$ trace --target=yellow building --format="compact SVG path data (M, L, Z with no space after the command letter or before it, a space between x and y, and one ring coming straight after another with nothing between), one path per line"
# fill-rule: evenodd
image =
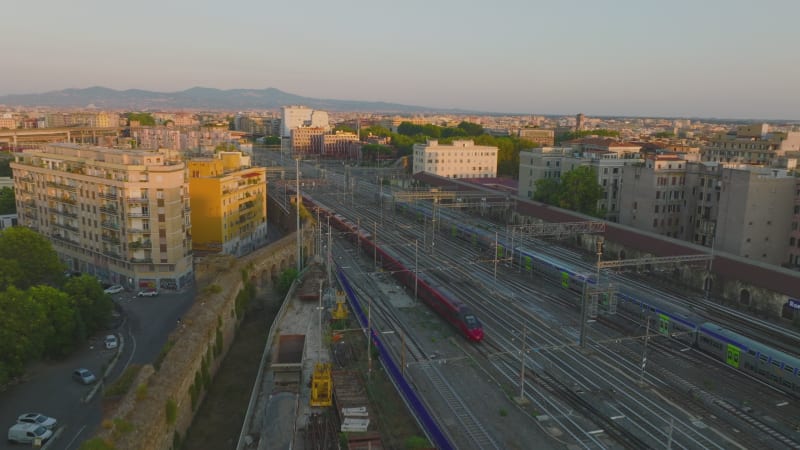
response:
M55 250L70 270L94 275L107 282L121 284L132 290L143 288L178 289L193 281L189 196L185 163L170 158L168 154L153 150L127 150L71 144L49 144L38 150L26 150L15 155L15 161L11 163L20 225L26 226L49 238Z
M188 161L190 189L191 193L193 234L192 239L194 249L198 252L221 253L236 255L242 255L250 252L266 243L267 235L267 213L266 200L267 196L266 169L262 167L250 167L250 157L238 152L219 152L212 158L199 158Z

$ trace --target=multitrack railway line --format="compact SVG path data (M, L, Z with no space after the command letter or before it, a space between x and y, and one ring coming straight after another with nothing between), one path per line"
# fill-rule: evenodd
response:
M558 339L552 337L560 334L547 327L534 330L535 319L528 310L508 311L509 298L504 292L511 292L511 304L525 297L561 298L534 290L502 271L493 278L491 269L479 252L468 251L443 239L441 234L437 235L435 252L432 243L421 252L428 261L420 270L433 274L437 272L447 274L439 277L440 283L467 300L478 311L488 331L486 340L474 349L496 345L502 357L482 355L511 385L520 366L519 335L508 331L530 327L526 342L527 349L536 349L533 356L524 355L529 371L524 381L529 390L526 396L540 409L555 418L574 417L564 412L571 409L580 410L619 444L627 448L632 445L661 446L670 439L674 448L725 448L737 445L732 442L717 444L704 435L691 420L680 420L675 412L664 408L637 389L628 389L628 385L636 385L633 375L637 371L635 350L620 345L614 350L601 340L589 339L590 357L574 349L574 335L569 334ZM412 225L400 226L394 213L365 208L359 211L345 205L346 213L351 219L360 214L367 231L381 220L379 245L385 245L401 255L406 264L414 256L410 240L420 241L420 232ZM585 423L579 424L561 420L559 426L585 448L604 448L608 445L588 430ZM652 385L673 395L688 383L675 376L661 376L659 380L647 374L645 378ZM605 424L608 414L599 408L610 402L619 411L624 411L625 424ZM687 360L687 355L653 340L653 349ZM559 401L545 400L549 396L536 394L537 387L558 394ZM605 401L587 399L589 394L613 392ZM602 383L574 372L583 372L602 379ZM577 396L584 405L574 405L570 396ZM668 416L675 423L665 432ZM547 385L548 378L558 380L559 385ZM486 287L478 299L476 286ZM452 263L454 258L471 262L467 264ZM391 220L392 230L384 225L387 220ZM615 275L603 272L604 276L610 279ZM498 281L507 287L498 290ZM698 416L702 413L693 411L689 416ZM761 432L772 434L766 427ZM793 447L790 438L785 444ZM404 236L395 238L394 232ZM440 259L446 253L449 259ZM469 285L474 289L462 289Z

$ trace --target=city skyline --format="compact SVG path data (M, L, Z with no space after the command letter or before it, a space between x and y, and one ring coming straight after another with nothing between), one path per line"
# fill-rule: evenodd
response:
M111 13L105 3L89 0L77 6L47 1L42 4L14 4L0 41L13 44L3 48L7 70L0 84L0 95L37 93L94 86L172 92L200 86L222 89L261 89L270 87L308 97L362 101L380 101L434 108L517 114L584 114L598 116L701 117L732 119L798 120L800 62L794 45L792 19L800 14L800 3L777 0L759 3L714 1L699 5L685 0L649 6L625 0L612 6L587 3L565 5L514 1L476 5L445 1L434 4L412 1L390 8L357 0L338 5L320 2L239 5L239 9L220 10L217 4L137 2L137 7ZM34 33L28 19L35 18L37 25Z

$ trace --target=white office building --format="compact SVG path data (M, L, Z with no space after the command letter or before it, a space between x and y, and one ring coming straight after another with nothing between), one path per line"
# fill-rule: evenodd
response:
M286 137L290 137L293 129L304 127L320 127L326 130L330 128L328 114L324 111L314 110L304 106L285 106L281 108L281 136Z
M497 165L498 147L476 145L470 140L456 140L450 145L440 145L437 140L430 140L424 144L415 144L413 148L413 173L425 172L448 178L493 178L497 176Z

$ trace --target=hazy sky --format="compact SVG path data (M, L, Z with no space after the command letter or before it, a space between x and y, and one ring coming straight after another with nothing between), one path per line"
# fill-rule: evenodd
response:
M0 33L0 94L32 93L93 86L175 91L197 86L221 88L274 88L311 97L395 102L414 105L487 111L543 114L636 115L800 119L800 0L482 0L408 0L404 1L360 0L237 0L139 0L131 2L42 0L10 2L3 6Z

